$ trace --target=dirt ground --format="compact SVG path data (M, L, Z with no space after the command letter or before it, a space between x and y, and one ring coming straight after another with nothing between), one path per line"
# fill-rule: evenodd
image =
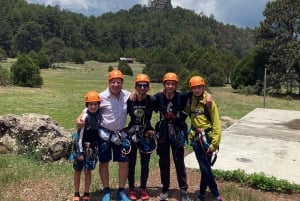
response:
M24 182L20 184L7 187L4 192L0 192L5 200L13 201L17 200L24 201L71 201L73 192L68 189L62 189L61 187L66 181L71 182L71 179L62 177L54 180L43 180L34 183L31 181ZM244 196L246 200L250 201L259 199L259 201L300 201L300 194L282 194L262 191L240 185L240 184L224 181L217 180L217 182L219 189L226 201L242 201ZM159 168L156 168L152 170L151 169L148 181L148 191L151 198L149 201L158 201L161 190L160 173ZM188 190L190 198L195 201L197 200L198 190L199 190L200 174L198 170L190 169L188 167L187 172L189 188ZM169 201L176 201L180 200L180 193L178 189L178 184L174 166L174 164L171 160L171 178L169 196ZM91 192L91 201L100 200L101 194L98 190L97 192ZM208 191L206 200L209 201L213 198ZM137 187L137 194L139 197L139 190ZM231 195L225 194L230 191ZM138 188L139 184L137 181L136 185ZM113 200L115 193L113 192ZM236 196L232 195L236 192ZM250 195L253 199L249 198ZM239 195L243 193L243 196Z
M232 198L228 198L223 192L230 188L236 188L245 191L249 192L254 195L258 197L262 200L269 201L289 201L300 200L300 194L281 194L261 191L246 187L242 187L241 185L229 182L223 181L217 181L219 189L226 201L237 201ZM187 168L187 172L189 188L188 190L190 198L195 201L197 200L197 196L199 191L200 178L199 171ZM153 199L150 200L159 200L158 196L160 195L161 189L160 180L160 173L158 168L152 171L151 171L148 182L149 193ZM180 193L178 189L178 185L175 170L173 166L171 173L171 180L169 196L169 201L176 201L180 200ZM210 201L212 198L212 196L208 190L207 192L207 201Z
M6 192L2 192L5 200L16 201L14 200L29 201L72 201L72 192L66 189L61 189L61 184L66 183L66 178L60 178L53 181L42 180L39 182L25 182L19 185L14 185L6 189ZM246 200L258 200L254 198L259 198L259 201L289 201L300 200L300 194L281 194L261 191L239 185L239 184L223 181L217 181L219 189L226 201L242 201L240 194L246 194ZM159 201L158 197L161 191L160 178L160 173L158 167L150 172L148 183L148 191L151 198L149 201ZM199 181L200 175L199 171L191 169L187 169L189 189L188 190L190 198L195 201L197 198L199 186ZM180 193L178 189L177 180L174 165L171 172L171 182L169 196L169 201L176 201L180 200ZM98 192L91 192L91 201L100 200L101 194L98 190ZM208 191L206 200L209 201L213 198ZM236 191L239 195L235 197L232 193ZM230 191L231 195L226 195L226 191ZM139 197L139 190L137 187L137 194ZM249 193L253 199L249 199ZM114 198L115 192L113 192L113 200ZM139 186L138 182L135 186Z

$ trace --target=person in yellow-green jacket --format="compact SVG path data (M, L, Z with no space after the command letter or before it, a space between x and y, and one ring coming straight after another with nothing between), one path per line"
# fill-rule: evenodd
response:
M219 192L211 167L214 162L213 157L217 150L218 150L221 139L221 122L220 122L218 109L216 104L213 100L211 107L206 107L205 103L206 95L204 92L205 90L205 83L203 78L199 76L192 76L189 81L189 86L192 93L190 98L185 107L183 111L190 115L191 121L191 131L189 137L198 162L200 167L201 174L200 189L198 197L198 201L205 201L205 193L208 186L213 196L215 201L224 201Z

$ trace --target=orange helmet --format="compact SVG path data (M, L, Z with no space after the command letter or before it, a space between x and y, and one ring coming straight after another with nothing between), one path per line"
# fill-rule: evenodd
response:
M100 102L100 97L98 92L94 91L89 91L85 96L85 101L86 103L93 102Z
M149 76L148 76L145 74L138 74L135 79L135 83L140 82L145 82L150 83L150 79Z
M196 86L206 85L205 84L205 83L203 78L199 76L194 76L190 78L189 83L190 88Z
M174 73L168 72L170 73L166 73L163 78L163 82L168 81L174 81L178 82L178 76Z
M108 78L109 82L110 80L115 78L119 78L123 80L123 73L119 70L111 70L113 71L109 72Z

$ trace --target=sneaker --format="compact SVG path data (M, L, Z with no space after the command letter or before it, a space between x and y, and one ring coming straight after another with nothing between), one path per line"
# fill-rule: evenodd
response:
M124 190L120 191L118 191L117 194L117 200L120 201L130 201L130 200L127 196Z
M141 189L141 200L144 201L149 199L149 196L146 190L147 189Z
M160 195L160 200L164 201L162 200L168 200L168 191L164 192L163 191Z
M90 196L88 195L84 195L82 201L90 201Z
M130 188L129 191L129 199L133 201L137 199L136 194L134 188Z
M103 192L102 201L111 201L111 194L110 190L106 190Z
M181 194L181 201L190 201L188 194L186 190L180 190Z
M216 201L225 201L225 199L223 197L219 196L213 200Z
M73 201L80 201L80 197L76 196L74 196L73 199Z

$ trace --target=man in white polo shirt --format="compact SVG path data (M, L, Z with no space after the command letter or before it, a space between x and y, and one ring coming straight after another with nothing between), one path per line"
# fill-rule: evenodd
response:
M112 70L108 76L108 88L99 94L101 99L100 108L100 112L102 116L101 126L99 134L100 135L99 146L99 170L101 181L103 185L103 192L102 201L111 201L111 192L109 184L109 163L112 159L119 164L119 188L117 194L117 200L122 201L130 201L127 196L124 189L127 180L128 172L128 159L127 155L122 154L120 143L114 141L115 134L122 130L125 126L127 117L127 101L131 93L123 89L123 80L124 78L122 72L118 70ZM81 126L82 124L79 119L77 120L78 126Z
M109 84L108 88L104 91L100 93L100 97L102 101L100 105L100 111L102 114L103 119L101 123L102 127L100 136L104 135L104 136L108 137L110 142L112 132L120 131L125 127L127 116L127 101L131 93L122 89L123 85L123 75L121 71L117 70L113 70L109 73L108 80ZM103 183L103 194L102 201L111 201L111 192L109 186L109 167L108 169L109 162L112 158L111 150L113 151L113 161L119 162L119 187L117 195L117 199L121 201L129 201L125 192L124 189L127 180L128 172L128 159L127 155L122 155L121 150L121 146L117 144L110 143L111 149L101 150L101 144L106 143L108 139L101 137L99 145L99 169L102 185Z

